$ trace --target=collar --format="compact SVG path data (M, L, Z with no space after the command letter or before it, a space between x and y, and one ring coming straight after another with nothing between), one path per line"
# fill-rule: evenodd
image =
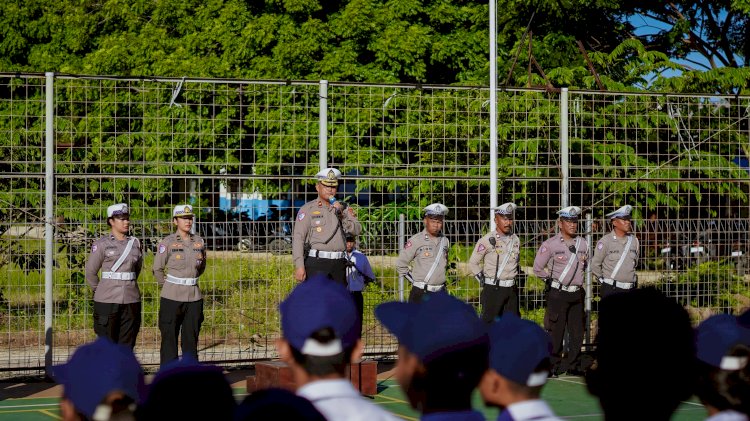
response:
M485 419L483 414L474 410L464 410L466 411L461 411L439 412L421 415L420 421L454 421L458 420L463 421L484 421Z
M515 403L510 405L505 410L510 412L513 419L519 420L541 418L554 418L555 415L547 403L540 399L533 399Z
M361 396L353 386L349 380L345 379L328 379L312 381L297 389L297 394L313 402L320 399L336 397L337 398L358 398Z

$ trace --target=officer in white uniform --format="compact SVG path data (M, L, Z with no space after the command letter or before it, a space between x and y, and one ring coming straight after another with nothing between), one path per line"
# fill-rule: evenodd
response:
M636 268L639 256L639 241L632 232L631 218L632 206L626 205L606 215L610 219L612 226L612 232L606 235L598 242L591 261L592 273L601 281L601 294L602 298L619 291L629 290L636 287Z

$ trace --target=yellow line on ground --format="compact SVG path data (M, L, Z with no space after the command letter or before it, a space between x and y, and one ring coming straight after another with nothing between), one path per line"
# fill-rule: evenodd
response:
M391 401L391 402L388 403L394 403L392 402L406 404L408 405L408 402L400 399L394 398L389 396L381 395L377 395L381 398L387 399Z
M43 410L39 412L41 412L57 420L62 420L62 417L47 410Z
M0 410L8 409L21 408L26 408L42 406L57 406L60 404L58 403L47 403L43 404L39 404L19 405L12 405L8 406L0 405Z

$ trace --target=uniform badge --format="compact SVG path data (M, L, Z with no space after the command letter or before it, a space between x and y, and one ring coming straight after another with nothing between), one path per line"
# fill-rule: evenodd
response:
M542 246L540 250L540 253L545 253L547 250L546 246Z
M301 211L300 211L297 218L300 222L301 221L303 220L305 216L305 212Z
M159 253L161 254L165 252L166 250L166 246L164 244L160 244L158 250Z
M202 248L203 246L203 244L201 243L194 243L194 248Z
M321 221L322 220L317 219L319 220L315 220L315 224L318 225L320 225Z
M176 260L180 260L182 259L182 255L178 254L176 254L175 257Z
M320 233L321 231L322 233L322 227L317 227L316 230L316 232Z
M599 242L597 246L597 249L600 250L603 248L603 243Z
M427 257L431 256L430 255L430 254L427 250L425 253L424 251L424 256Z
M95 243L92 247L92 253L97 251L98 247Z
M477 252L481 252L487 249L485 247L482 243L480 243L477 248Z
M411 247L412 246L412 242L410 241L411 240L407 241L404 247L404 249L407 249Z
M313 211L312 214L315 215L319 215L322 213L319 211Z

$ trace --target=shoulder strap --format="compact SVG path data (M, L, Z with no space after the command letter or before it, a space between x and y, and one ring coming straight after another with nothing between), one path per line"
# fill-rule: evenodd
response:
M511 253L511 251L513 247L516 242L515 239L511 238L510 245L509 249L507 250L506 255L501 265L498 265L498 267L496 267L495 276L496 281L498 279L497 278L503 271L509 261Z
M427 283L433 274L436 269L443 254L444 248L444 244L446 240L446 237L442 237L438 246L439 249L435 256L435 259L429 271L425 277L423 282Z
M577 255L581 240L580 236L576 238L575 246L576 252L571 254L567 264L560 276L558 282L563 283L563 281L566 277L572 266L574 262L578 260Z
M123 252L119 258L112 267L111 270L112 272L116 272L125 260L129 254L135 241L135 237L131 237L126 246L126 247Z
M627 255L630 250L630 247L632 243L633 238L632 234L628 236L628 238L627 243L624 250L622 252L620 258L618 262L614 268L611 275L610 274L610 278L614 280L615 277L619 271Z

